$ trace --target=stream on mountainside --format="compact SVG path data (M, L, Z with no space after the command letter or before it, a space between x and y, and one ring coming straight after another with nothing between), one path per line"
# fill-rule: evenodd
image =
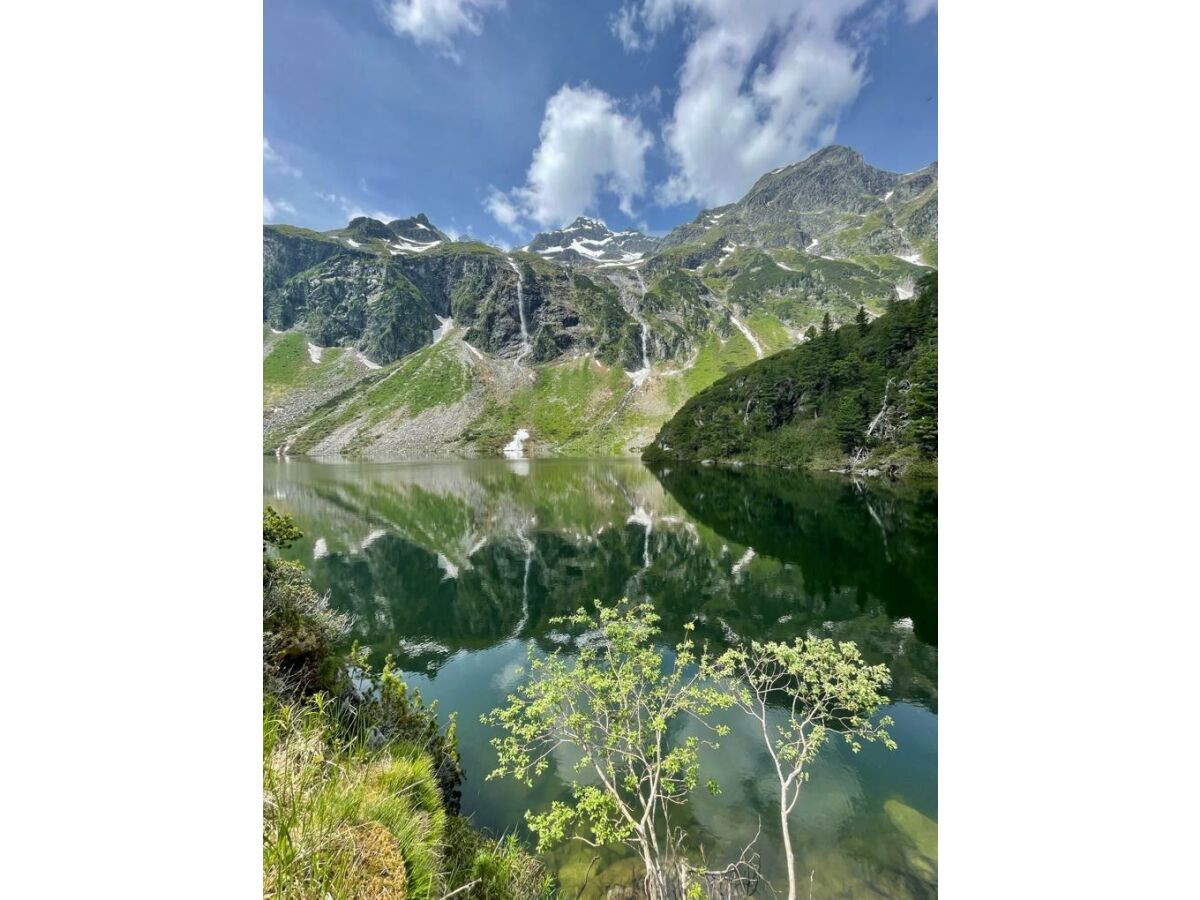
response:
M287 553L310 569L315 586L354 619L350 639L371 647L377 663L390 652L427 699L438 699L442 715L456 710L464 770L463 810L476 824L500 832L524 829L523 813L564 797L558 768L572 762L563 754L530 791L510 781L484 781L496 760L480 715L501 704L516 684L529 647L540 653L572 649L571 639L547 621L593 599L648 598L660 612L665 641L676 642L686 621L697 621L697 636L720 648L737 639L783 640L812 634L857 642L869 662L886 662L894 673L890 708L897 751L869 744L857 756L836 740L824 747L792 817L798 868L813 897L931 897L937 894L937 495L935 488L862 483L795 472L678 465L652 469L636 460L458 460L380 463L264 459L264 501L294 517L305 536ZM733 733L701 758L701 782L714 777L723 789L717 797L698 790L684 812L692 843L713 863L733 858L761 825L762 865L776 887L786 889L780 852L774 775L750 719L729 711L719 716ZM545 858L573 898L591 866L584 897L602 897L609 886L628 882L637 865L627 855L573 846Z

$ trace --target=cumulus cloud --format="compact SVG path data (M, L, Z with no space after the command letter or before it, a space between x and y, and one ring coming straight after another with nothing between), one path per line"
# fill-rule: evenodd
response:
M498 223L508 228L515 228L520 220L521 212L516 203L506 194L491 186L488 196L484 202L484 207Z
M905 13L907 18L910 23L915 23L921 20L937 7L937 0L904 0Z
M483 205L501 225L517 231L523 219L545 226L561 226L582 213L594 210L602 193L615 196L622 211L632 216L634 200L645 193L645 154L654 142L636 115L623 113L610 95L586 85L575 87L566 84L548 100L539 136L539 142L526 176L526 184L505 193L492 189Z
M690 41L680 75L678 98L663 133L673 173L659 191L659 199L666 204L692 200L716 206L739 198L762 173L802 158L834 138L839 113L856 98L866 79L866 29L858 26L867 0L643 0L628 24L640 42L642 31L651 36L680 21Z
M264 136L263 141L263 160L265 165L269 165L288 175L298 178L302 176L302 170L293 166L272 147L268 139Z
M452 40L461 33L477 35L481 33L484 13L492 9L503 8L507 0L390 0L386 6L386 16L389 24L397 35L410 37L415 43L437 46L445 55L458 61L459 57Z

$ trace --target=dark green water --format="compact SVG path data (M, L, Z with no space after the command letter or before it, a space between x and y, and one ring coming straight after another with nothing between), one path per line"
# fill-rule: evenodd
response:
M547 621L594 599L649 598L660 612L665 636L674 643L686 621L698 620L697 634L720 647L735 639L783 639L812 634L856 641L870 662L887 662L893 673L894 753L873 745L854 756L835 742L823 749L792 819L798 863L813 898L936 896L937 746L937 492L806 476L798 473L674 465L654 471L635 461L459 461L380 463L331 463L265 460L264 500L295 517L306 537L291 550L337 607L354 616L353 637L382 657L391 652L426 697L459 714L459 740L464 766L463 807L476 823L500 832L522 827L522 812L564 795L553 768L531 792L508 782L484 782L495 760L479 716L504 700L530 647L547 652L570 642ZM775 782L760 738L736 712L723 717L734 730L703 762L702 779L717 778L722 795L696 794L688 830L712 864L736 853L763 824L759 845L766 871L780 890L787 890L780 866ZM593 855L582 847L551 857L571 898ZM628 861L606 855L593 869L585 898L630 877Z

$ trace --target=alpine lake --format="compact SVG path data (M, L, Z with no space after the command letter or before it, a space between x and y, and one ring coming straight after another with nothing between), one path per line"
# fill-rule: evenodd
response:
M637 460L460 460L373 462L264 459L264 502L293 516L305 536L284 554L306 565L318 590L353 618L348 640L370 648L376 666L389 654L426 701L438 700L440 718L455 711L463 769L462 812L481 828L527 835L523 814L564 798L571 761L564 754L528 789L511 780L485 780L497 761L489 740L498 733L479 721L519 684L530 653L573 652L574 639L550 620L601 600L650 600L661 617L662 641L671 648L694 621L696 638L717 650L741 640L787 640L811 635L855 642L869 663L887 663L893 676L888 707L896 750L869 743L855 755L837 738L824 745L791 819L802 897L934 897L937 890L937 487L762 469L674 464L651 469ZM682 814L694 851L714 867L726 865L756 835L764 874L776 891L785 892L775 776L754 721L732 709L715 717L733 729L717 749L701 752L700 787ZM598 852L576 841L545 856L566 897L597 898L637 878L637 862L625 853ZM702 787L712 777L721 787L715 796Z

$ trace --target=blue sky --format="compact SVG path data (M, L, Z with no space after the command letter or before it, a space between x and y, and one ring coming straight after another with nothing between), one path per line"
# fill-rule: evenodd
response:
M708 207L738 199L761 174L833 142L854 146L873 164L894 171L915 170L937 159L937 0L399 0L264 0L264 219L326 229L342 226L354 214L401 218L422 211L443 229L511 246L584 213L602 217L613 227L639 227L660 234Z

